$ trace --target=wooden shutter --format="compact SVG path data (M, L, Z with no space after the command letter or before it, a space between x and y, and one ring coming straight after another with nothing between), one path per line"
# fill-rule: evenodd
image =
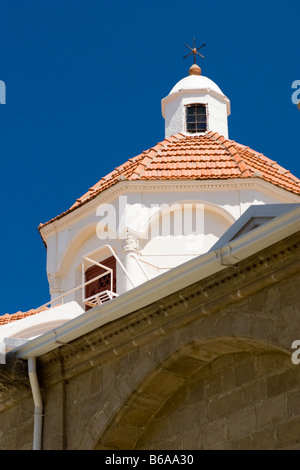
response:
M107 290L111 290L111 274L109 273L104 276L85 286L85 298L90 297L100 292ZM99 264L100 263L104 265L113 270L113 292L116 292L116 260L114 256L113 256L103 260L99 260ZM86 282L101 274L106 270L96 265L94 265L87 269L85 273L85 282ZM91 307L86 305L85 309L87 312Z

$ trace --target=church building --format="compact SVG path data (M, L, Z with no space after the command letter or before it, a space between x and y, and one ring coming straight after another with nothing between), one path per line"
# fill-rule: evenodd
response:
M300 338L300 302L298 294L300 275L300 180L279 164L263 154L229 138L230 101L217 84L203 75L199 66L194 62L187 76L180 80L160 102L165 125L165 139L151 148L131 158L99 180L67 210L38 227L47 251L47 271L50 295L45 304L29 311L0 315L0 449L89 450L300 449L300 371L292 345Z

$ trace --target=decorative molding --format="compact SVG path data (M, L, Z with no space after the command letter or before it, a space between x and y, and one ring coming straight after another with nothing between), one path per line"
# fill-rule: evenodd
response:
M215 273L174 293L164 297L123 317L109 321L97 329L78 337L75 341L76 348L72 352L67 346L61 346L59 355L56 349L40 357L44 370L43 378L47 380L47 385L55 380L53 372L53 364L58 363L56 371L58 377L61 373L61 360L65 362L64 378L71 378L78 369L84 370L88 364L93 364L97 361L101 362L105 358L114 357L118 354L122 355L127 353L139 345L139 338L143 338L142 344L149 343L161 336L187 325L192 325L202 317L219 312L229 305L233 305L246 298L294 275L299 272L299 257L300 235L293 235L267 248L262 252L256 253L248 258L237 263L235 269L231 266L221 272ZM276 346L288 353L290 346L276 343ZM78 368L74 368L74 361L77 349L82 353L77 358ZM255 334L250 339L263 339ZM86 360L85 354L89 355L89 361ZM275 340L271 335L267 340Z
M48 276L49 288L50 294L57 293L62 293L62 277L59 275L51 273L48 273L47 276Z
M259 178L235 178L231 180L204 180L192 180L152 181L148 180L130 181L120 181L112 187L97 195L87 202L68 213L41 228L40 232L45 242L47 242L47 237L52 234L60 231L87 216L86 215L96 211L97 207L101 204L112 202L119 196L125 193L130 194L137 192L145 192L150 193L161 192L184 191L197 192L201 191L244 190L259 190L266 194L275 197L288 203L300 202L300 196L274 185Z
M220 93L208 87L200 88L188 89L182 88L172 93L171 93L161 100L161 104L162 114L165 119L165 105L183 95L192 95L197 97L197 95L205 96L208 95L212 96L222 102L226 104L227 116L231 114L230 102L229 98L222 93Z
M139 239L131 234L127 229L126 237L122 242L121 241L122 245L124 252L129 251L134 251L139 252Z

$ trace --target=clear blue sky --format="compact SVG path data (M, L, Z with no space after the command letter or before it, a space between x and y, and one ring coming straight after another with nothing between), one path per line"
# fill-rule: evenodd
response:
M0 315L34 308L50 300L46 273L46 251L37 229L40 222L46 222L70 207L76 199L103 176L128 159L151 147L164 138L164 123L161 113L161 101L177 81L187 75L193 58L182 59L188 52L183 43L191 44L195 36L197 45L207 44L202 50L206 59L199 61L204 75L215 81L231 101L232 114L229 119L229 137L267 155L300 178L300 112L291 100L293 80L300 80L299 0L280 2L264 0L240 1L114 0L0 0L0 79L6 83L6 105L0 105L1 247Z

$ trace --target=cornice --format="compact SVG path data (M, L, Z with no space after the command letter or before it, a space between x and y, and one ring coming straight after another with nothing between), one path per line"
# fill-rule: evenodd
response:
M161 101L162 114L165 119L165 105L182 95L191 95L196 96L200 94L203 95L210 95L214 97L222 102L226 104L227 112L228 117L231 113L230 104L230 99L223 94L216 91L208 87L188 89L183 88L175 92L168 95L164 98Z
M205 316L212 315L230 305L238 302L299 272L300 266L299 250L300 244L300 232L240 262L174 293L128 315L108 323L80 337L65 345L40 357L43 379L47 385L61 380L61 364L64 364L63 371L64 379L69 379L92 365L100 364L114 357L123 355L136 348L150 343L159 337L170 333L196 321Z
M118 297L81 315L34 339L18 347L14 351L19 359L27 359L32 356L39 357L46 353L57 349L60 345L69 343L75 339L90 333L101 326L107 325L115 320L126 321L125 317L134 312L151 305L169 295L176 294L183 289L193 285L199 281L204 282L209 276L214 275L226 270L228 266L235 271L234 266L248 259L253 255L258 257L257 262L261 263L259 254L288 239L292 239L294 243L299 240L299 216L300 210L299 205L295 205L295 209L288 211L279 217L275 217L267 223L260 226L233 240L222 248L221 254L211 251L182 264L140 285L134 289L128 290ZM278 276L271 272L271 278L277 283ZM260 283L260 275L255 278ZM297 260L292 254L292 261ZM270 260L266 258L267 265ZM291 253L291 249L286 252Z
M238 190L258 190L280 199L288 203L300 202L300 196L272 184L260 178L239 178L219 180L171 180L153 181L149 180L125 181L121 181L96 196L67 213L60 218L54 220L41 227L40 232L45 243L50 234L56 233L83 219L89 214L95 211L100 204L111 203L118 197L125 194L140 192L150 193L180 191L188 191L192 192L207 191Z

